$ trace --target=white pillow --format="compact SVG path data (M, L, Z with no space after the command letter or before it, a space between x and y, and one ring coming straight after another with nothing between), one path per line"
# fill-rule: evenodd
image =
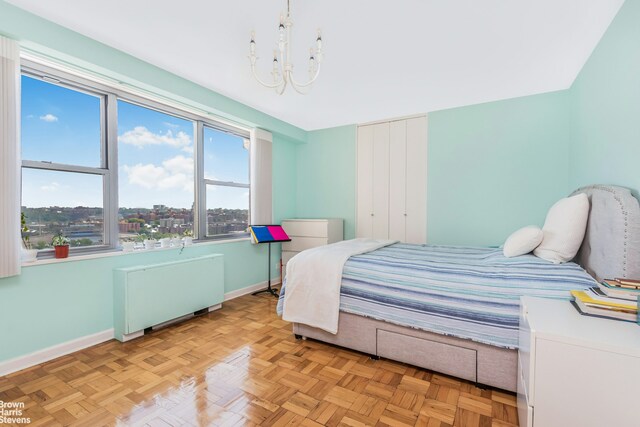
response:
M574 196L562 199L554 204L549 210L542 230L544 234L543 241L534 251L534 255L557 264L570 261L575 257L581 245L584 238L589 212L590 203L586 194L581 193Z
M504 243L503 252L505 257L514 257L523 255L529 253L539 246L543 239L543 232L539 227L531 225L533 226L527 226L520 229L511 234Z

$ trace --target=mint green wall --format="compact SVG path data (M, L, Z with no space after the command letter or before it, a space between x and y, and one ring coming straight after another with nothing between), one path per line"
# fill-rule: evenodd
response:
M247 241L214 245L195 246L186 249L181 256L174 250L132 254L81 261L26 267L20 276L0 280L0 324L2 328L2 344L0 348L0 361L22 355L77 338L113 328L112 301L112 272L114 268L167 261L182 257L219 253L225 255L225 292L237 290L266 280L267 272L266 246L253 246ZM302 130L123 53L21 10L0 0L0 34L19 40L23 46L66 60L109 77L167 94L197 107L205 107L235 121L263 128L274 132L273 153L273 166L274 216L276 220L296 215L296 145L306 140L306 132ZM274 265L279 257L279 247L275 246L272 257ZM279 276L277 269L272 267L273 277Z
M297 217L304 218L325 218L330 217L341 218L345 220L344 227L345 239L355 238L355 168L356 162L355 155L356 125L320 130L308 132L307 143L296 146L297 152Z
M640 190L640 0L627 0L603 37L571 88L572 112L572 138L570 162L570 178L571 188L596 183L620 185L631 188L638 194Z
M500 245L511 232L520 227L531 224L542 224L548 208L568 192L569 100L566 91L429 113L428 188L428 241L435 244ZM356 125L308 132L307 144L297 145L297 216L334 217L345 218L345 238L355 237L355 155Z
M500 245L510 233L523 226L531 224L542 225L549 206L568 193L568 149L570 135L567 92L550 93L429 113L428 180L428 242L435 244L476 245Z

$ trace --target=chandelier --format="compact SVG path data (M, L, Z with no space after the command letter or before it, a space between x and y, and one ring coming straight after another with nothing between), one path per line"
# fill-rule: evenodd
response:
M251 38L249 47L250 51L249 57L251 66L252 74L259 83L268 88L273 88L278 94L282 95L289 84L300 94L305 94L318 77L323 56L321 31L318 30L315 46L310 49L309 64L309 80L303 83L296 81L293 75L293 65L291 61L291 29L293 25L293 21L291 17L290 0L287 0L287 11L286 16L281 15L278 30L278 38L277 49L274 49L272 75L273 81L270 83L261 80L256 70L257 57L256 52L255 32L251 32Z

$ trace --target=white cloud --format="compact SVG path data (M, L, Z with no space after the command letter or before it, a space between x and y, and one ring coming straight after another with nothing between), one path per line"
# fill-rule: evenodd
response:
M161 190L178 189L189 192L193 192L193 169L194 167L193 160L182 155L177 156L163 161L161 166L152 164L138 164L131 166L125 165L122 169L128 174L128 183L140 186L144 188Z
M58 117L50 113L39 117L40 119L41 120L49 123L58 121Z
M192 158L188 158L182 155L179 155L170 159L163 161L163 165L169 172L174 173L178 173L193 174L194 162Z
M155 187L160 179L165 175L166 171L162 167L151 164L137 164L133 166L124 165L123 168L128 175L128 182L146 188L150 189Z
M136 146L141 148L141 147L149 145L167 145L178 148L187 147L192 145L191 137L183 131L178 132L175 134L170 130L164 133L154 133L143 126L136 126L133 130L129 130L118 137L119 142Z
M168 122L163 122L164 125L171 128L176 129L177 129L181 126L179 125Z
M56 191L61 187L59 183L55 182L51 182L50 184L44 185L40 187L41 190L51 192Z

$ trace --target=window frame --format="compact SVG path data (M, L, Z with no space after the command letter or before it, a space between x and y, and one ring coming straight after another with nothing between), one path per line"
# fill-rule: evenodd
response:
M117 169L115 173L113 165L117 164L112 142L114 135L109 118L115 106L116 99L114 94L107 91L103 88L79 77L72 77L64 73L52 72L46 67L23 62L21 69L21 74L34 79L99 98L100 102L100 165L96 167L84 166L53 162L21 159L21 169L44 170L80 174L85 174L102 176L103 222L103 244L97 245L70 248L70 254L84 254L108 250L116 248L118 238L117 231L117 225L114 230L113 223L110 219L115 203L117 208L117 197L114 201L112 194L112 189L117 188ZM53 258L54 248L38 250L38 258Z
M241 138L251 141L251 133L248 131L246 135L242 135L237 132L233 132L206 122L202 122L198 124L197 133L197 140L199 144L194 153L200 153L196 162L196 192L199 196L200 204L196 201L196 206L198 210L198 215L194 216L201 221L194 223L194 228L198 228L196 234L200 240L211 240L250 237L250 233L247 230L245 233L221 234L209 236L207 234L208 223L206 190L208 186L214 186L240 188L246 188L249 192L247 225L251 225L251 170L250 166L251 158L251 149L248 150L248 170L249 182L245 184L231 181L222 181L205 178L204 173L204 156L205 152L204 143L204 131L205 127L218 131L228 133Z
M249 184L208 180L204 178L204 148L203 135L205 127L228 133L252 141L253 132L251 128L225 121L214 116L211 112L194 113L186 104L184 109L170 105L171 99L163 102L150 92L142 96L127 90L99 82L88 76L82 76L21 57L21 74L69 89L100 97L101 149L101 167L92 167L32 160L21 160L21 168L99 175L103 176L103 219L104 237L102 245L70 248L70 256L120 250L118 218L119 207L118 164L118 112L117 105L119 100L193 122L194 130L194 213L194 237L196 241L227 240L231 238L239 239L248 237L249 233L228 234L207 236L206 185L215 185L241 187L249 189L249 209L248 216L250 225L251 178L250 169L251 154L249 151ZM43 249L38 252L38 258L53 258L53 249Z

